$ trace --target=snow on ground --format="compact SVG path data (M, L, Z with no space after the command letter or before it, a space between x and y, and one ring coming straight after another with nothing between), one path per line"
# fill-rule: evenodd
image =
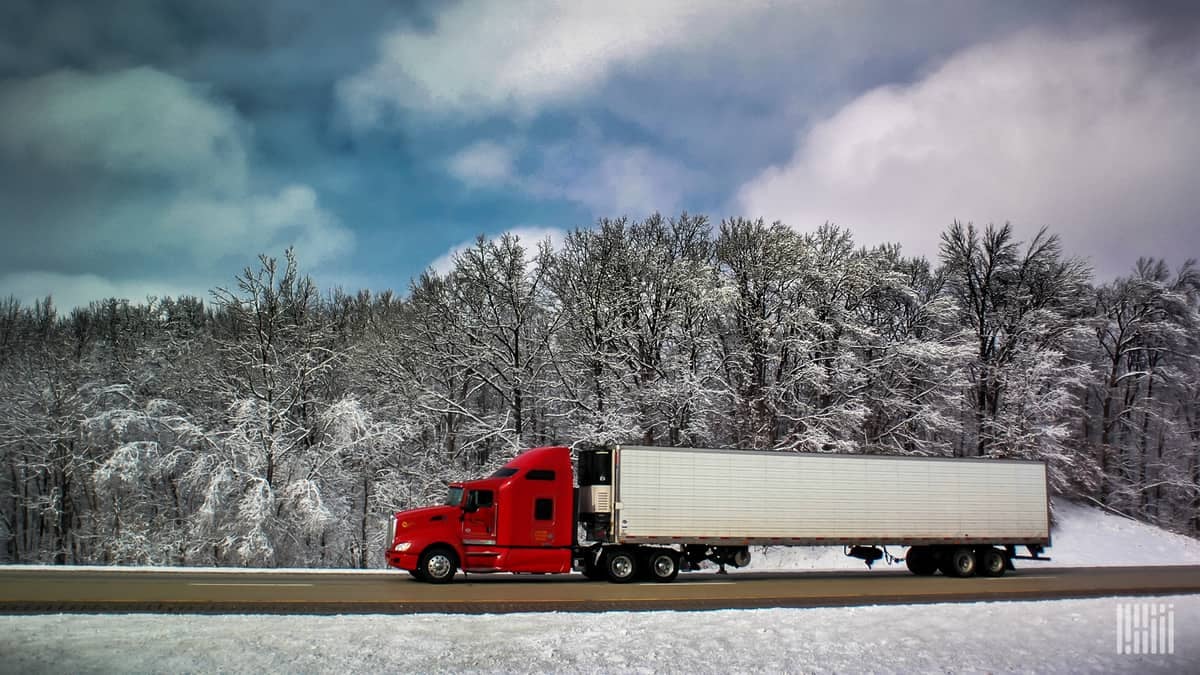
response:
M1200 670L1200 595L1154 598L1174 612L1174 655L1118 654L1117 605L1132 598L837 608L581 614L286 616L92 615L0 616L0 670L11 672L232 672L597 672L899 672L996 671L1182 673Z
M1200 564L1200 540L1168 532L1154 526L1105 512L1099 509L1060 499L1055 499L1052 545L1044 554L1052 558L1050 562L1018 560L1016 566L1033 568L1062 566L1122 566ZM771 548L753 547L752 562L746 569L750 571L865 569L863 561L844 556L841 547L781 547ZM888 549L894 555L903 557L904 548L897 547ZM876 569L887 568L886 561L876 562Z
M1055 526L1052 531L1052 547L1047 551L1056 564L1070 566L1095 565L1122 565L1200 564L1200 540L1168 532L1148 524L1104 512L1096 508L1062 500L1054 500ZM1051 564L1025 561L1029 565L1047 565Z

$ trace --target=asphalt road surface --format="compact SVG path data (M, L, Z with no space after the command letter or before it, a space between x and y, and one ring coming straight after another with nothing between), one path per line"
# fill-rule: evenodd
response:
M1019 569L1000 578L919 577L895 570L773 573L737 573L721 576L708 571L681 574L675 582L618 584L587 581L578 575L471 575L465 582L461 572L449 586L416 582L401 570L368 574L229 572L149 572L103 568L81 570L0 568L0 613L74 612L302 613L317 614L446 612L457 613L494 613L528 611L579 611L799 607L1200 593L1200 566Z

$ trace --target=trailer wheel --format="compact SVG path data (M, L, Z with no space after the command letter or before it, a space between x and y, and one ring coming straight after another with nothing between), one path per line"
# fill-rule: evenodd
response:
M672 551L661 550L659 551L652 551L648 558L648 569L652 579L655 581L664 583L672 581L678 576L680 565L679 559L676 553Z
M976 553L979 565L979 575L987 577L999 577L1004 574L1008 566L1007 556L1004 551L993 547L989 547L980 550Z
M610 581L616 583L627 583L633 580L637 573L637 566L636 557L631 551L620 549L607 552L605 559L605 570Z
M963 578L971 577L975 575L978 567L977 559L974 550L968 547L959 547L951 550L945 560L946 565L941 569L945 573L949 570L948 575Z
M449 548L438 546L426 550L419 559L418 572L422 580L434 583L449 583L453 578L457 570L458 562L455 553Z
M923 546L915 546L910 548L905 557L905 562L908 569L914 574L920 576L930 576L935 574L938 570L938 565L932 550Z

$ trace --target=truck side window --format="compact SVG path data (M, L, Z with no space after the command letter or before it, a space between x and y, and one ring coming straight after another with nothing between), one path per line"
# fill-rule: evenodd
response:
M556 476L555 471L542 469L535 469L527 472L526 479L531 480L550 481L554 481Z
M534 516L536 520L548 521L553 520L553 499L547 498L538 498L535 502Z
M489 490L481 490L479 491L474 491L470 493L469 504L475 508L490 507L493 505L493 492Z

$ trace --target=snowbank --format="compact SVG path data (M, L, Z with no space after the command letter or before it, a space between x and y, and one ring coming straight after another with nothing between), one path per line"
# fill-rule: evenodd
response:
M1089 566L1122 566L1200 564L1200 540L1168 532L1156 527L1073 502L1056 499L1054 503L1055 522L1052 531L1052 545L1045 553L1053 559L1049 562L1017 560L1018 567ZM768 548L754 547L749 571L864 569L864 562L844 556L841 547L808 547ZM903 556L904 548L896 547L888 550L895 555ZM876 562L876 569L888 567L884 561Z
M1174 655L1118 655L1116 621L1118 599L833 608L581 614L350 616L191 616L117 615L0 616L0 653L4 654L3 670L11 672L338 672L699 672L944 672L948 671L1129 672L1196 672L1200 662L1200 595L1153 598L1174 613Z

